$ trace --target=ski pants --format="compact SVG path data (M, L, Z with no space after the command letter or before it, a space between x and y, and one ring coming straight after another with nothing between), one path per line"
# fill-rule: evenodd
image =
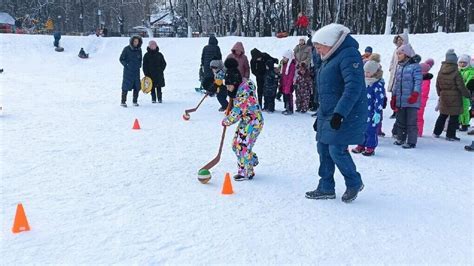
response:
M126 103L128 91L126 90L122 90L122 92L121 103L124 104ZM133 103L137 103L137 101L139 93L139 89L134 89L133 92Z
M400 108L396 114L396 120L394 128L395 134L398 140L402 142L406 142L409 144L416 144L418 135L417 119L418 115L418 109L411 107L404 107Z
M375 149L378 145L378 131L380 123L378 124L373 124L371 120L370 122L367 123L367 129L365 133L365 138L364 143L360 145L366 148Z
M459 117L459 121L460 125L464 126L468 126L470 122L470 110L471 102L469 98L463 97L462 98L463 108L463 112Z
M237 156L238 174L245 177L249 177L254 176L254 167L259 158L256 155L252 150L257 138L261 131L263 127L263 121L256 120L248 120L250 121L241 120L238 125L234 136L233 143L233 150Z

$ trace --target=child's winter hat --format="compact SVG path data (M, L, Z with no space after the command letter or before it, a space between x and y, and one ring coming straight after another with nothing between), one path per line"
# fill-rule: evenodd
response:
M242 77L238 69L238 61L233 58L229 58L225 60L224 65L226 69L225 80L225 85L233 85L237 88L242 82Z
M369 46L368 45L365 49L365 52L370 53L372 53L373 52L373 48Z
M399 53L400 53L404 54L410 58L415 56L416 54L411 45L409 44L405 44L401 46L397 49L398 54Z
M380 55L376 53L374 53L370 56L369 61L367 61L364 65L364 71L369 73L372 75L373 75L378 72L381 68L380 61Z
M222 60L212 60L210 63L210 68L222 69L224 68L224 64L223 64Z
M433 67L435 63L433 59L431 58L427 58L429 59L426 59L424 63L429 65L431 69Z
M421 70L422 74L427 74L431 68L431 66L425 62L426 63L420 63Z
M457 64L458 57L457 56L455 52L454 53L454 49L450 49L446 52L446 56L445 61L446 63L450 63Z
M462 62L466 62L469 65L471 61L471 57L469 55L465 54L464 54L460 56L458 60L458 63Z

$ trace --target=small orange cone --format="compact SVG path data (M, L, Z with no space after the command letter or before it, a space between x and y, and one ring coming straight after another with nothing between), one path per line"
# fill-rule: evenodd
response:
M225 195L230 195L234 193L233 190L231 181L229 173L226 173L224 182L222 190L222 194Z
M25 213L25 212L21 203L20 202L17 206L16 214L15 217L13 227L12 229L13 233L19 233L23 231L29 231L30 229Z
M141 129L139 124L138 119L135 119L134 124L132 129L136 130L140 130Z

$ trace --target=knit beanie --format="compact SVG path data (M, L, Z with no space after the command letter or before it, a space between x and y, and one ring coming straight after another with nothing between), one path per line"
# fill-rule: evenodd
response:
M427 58L429 59L426 59L424 63L429 65L431 69L433 67L435 63L433 59L431 58Z
M427 74L431 68L431 66L429 64L425 63L420 63L421 70L422 74Z
M289 49L285 51L282 56L283 58L287 58L288 60L287 66L286 69L285 74L288 75L289 71L290 65L294 58L294 54L292 50Z
M446 52L446 56L445 61L446 63L450 63L457 64L458 59L456 53L455 54L454 49L450 49Z
M365 48L365 52L372 53L373 51L372 47L368 46Z
M414 57L416 55L415 52L410 44L405 44L401 46L397 49L398 54L399 53L405 54L408 57Z
M223 64L222 60L213 60L210 62L210 66L211 68L222 69L224 68L224 64Z
M323 27L314 33L312 37L312 42L327 46L333 47L336 44L343 34L349 34L350 32L349 28L345 27L344 25L332 23Z
M469 65L471 61L471 57L469 55L465 54L464 54L460 56L458 60L458 63L462 62L466 62L467 64L468 65Z

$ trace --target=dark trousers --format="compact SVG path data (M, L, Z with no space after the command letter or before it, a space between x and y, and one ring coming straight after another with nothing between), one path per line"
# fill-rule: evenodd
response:
M128 91L126 90L122 90L122 92L121 103L124 104L126 103ZM139 95L139 91L140 90L137 89L133 90L133 103L137 103L138 95Z
M153 101L155 102L157 99L158 97L158 101L161 101L162 99L162 88L159 86L156 87L154 86L151 91L152 102Z
M265 96L264 99L264 109L268 111L273 112L275 111L275 96Z
M208 77L204 77L201 84L204 89L210 94L213 95L215 92L214 81L214 77L212 76Z
M347 145L330 145L319 142L317 144L317 149L320 161L319 172L318 171L320 178L318 188L319 189L324 192L335 192L335 183L334 179L335 169L336 166L344 177L346 186L348 188L359 188L362 184L361 176L358 172L349 152Z
M264 96L263 93L264 89L264 85L265 81L264 76L257 76L257 92L258 102L261 108L263 107L263 100Z
M228 105L227 96L227 90L225 86L221 86L219 89L219 92L217 94L217 100L218 100L220 104L223 109L226 109Z
M410 107L405 107L399 109L397 113L396 118L394 129L394 132L398 140L402 142L406 142L409 144L416 144L418 135L417 117L418 109Z
M440 114L436 122L435 127L433 133L436 135L441 135L442 132L447 119L449 118L448 126L447 130L446 137L451 138L457 137L456 136L456 131L459 126L459 115L451 115L451 116L443 114Z
M293 112L293 93L289 93L291 94L283 94L285 110Z

